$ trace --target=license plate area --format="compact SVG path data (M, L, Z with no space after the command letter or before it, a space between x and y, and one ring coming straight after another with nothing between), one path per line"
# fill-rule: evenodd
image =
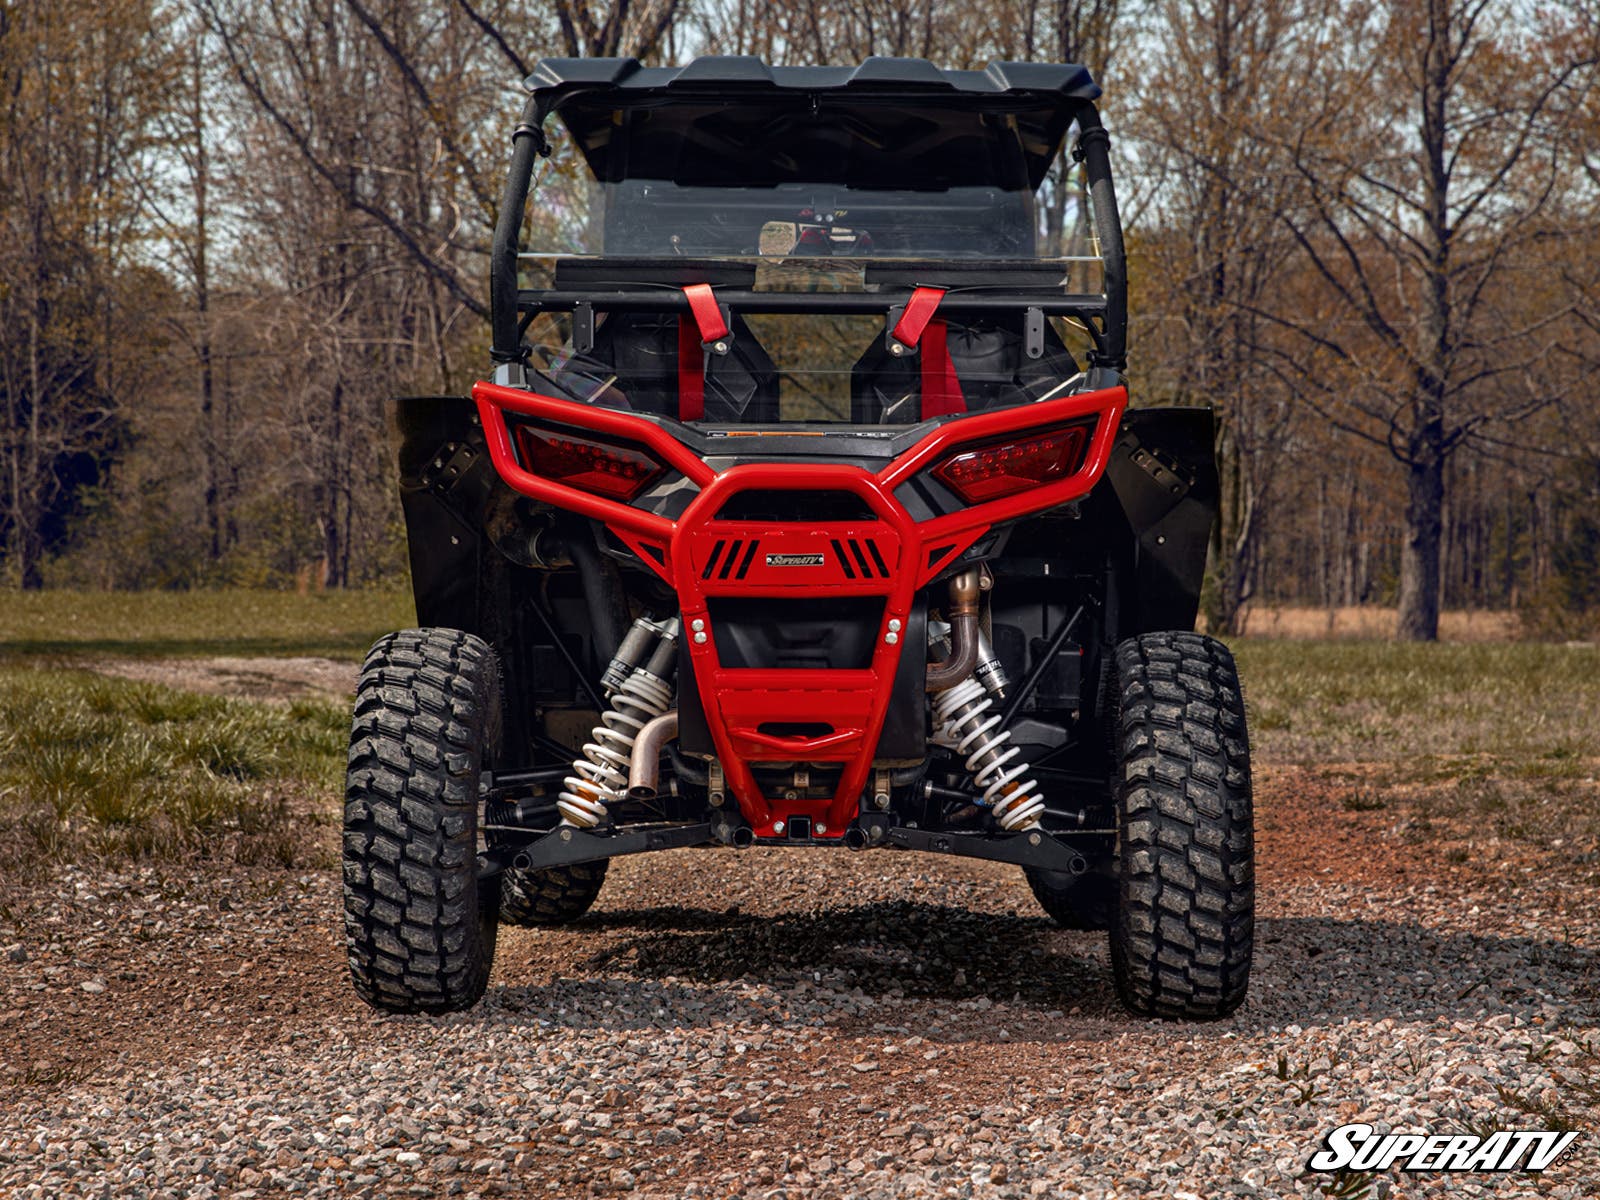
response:
M886 598L880 595L799 598L718 596L707 597L708 615L720 666L725 669L820 670L865 670L870 668L884 616Z

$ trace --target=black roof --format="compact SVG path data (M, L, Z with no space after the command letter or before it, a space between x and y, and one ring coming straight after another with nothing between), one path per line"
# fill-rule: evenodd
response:
M579 89L603 88L617 92L619 103L648 91L666 95L687 89L706 88L764 92L869 91L884 89L977 95L1053 95L1073 103L1097 99L1102 92L1083 65L994 61L983 71L942 69L924 59L873 56L856 67L773 67L754 56L702 56L681 67L644 67L636 58L542 58L524 83L531 92L556 96Z
M598 179L610 180L646 176L704 183L778 183L827 161L844 182L902 181L901 186L944 187L958 182L1014 185L977 160L999 163L998 143L1014 138L1029 187L1039 186L1079 108L1102 92L1082 65L998 62L983 70L944 70L923 59L872 57L855 67L774 67L753 56L703 56L682 67L645 67L633 58L546 58L525 81L541 111L559 113ZM622 109L648 124L648 137L617 135L631 125L615 116Z

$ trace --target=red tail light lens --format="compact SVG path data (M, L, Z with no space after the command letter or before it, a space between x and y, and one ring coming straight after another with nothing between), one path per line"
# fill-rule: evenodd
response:
M932 469L932 474L970 505L1005 497L1070 477L1082 467L1093 428L1092 424L1077 424L1025 439L987 445L961 451L943 460Z
M643 450L601 442L533 426L521 425L515 431L522 464L531 473L594 494L620 501L630 501L666 473L667 467Z

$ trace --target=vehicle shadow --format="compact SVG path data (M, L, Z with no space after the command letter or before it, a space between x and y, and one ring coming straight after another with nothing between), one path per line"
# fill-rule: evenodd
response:
M902 901L769 916L678 905L594 912L563 935L573 956L549 986L507 985L495 990L495 1006L535 1014L562 1007L576 1022L607 1026L605 999L659 992L656 1022L694 1026L750 1020L755 1007L778 1005L802 992L839 997L838 1010L827 1022L888 1021L923 1002L948 1012L971 1000L1004 1007L1008 1028L1027 1037L1075 1037L1088 1025L1130 1027L1149 1024L1124 1012L1114 997L1104 934L1061 930L1044 917L1001 915ZM1393 1018L1414 1021L1469 1018L1486 1008L1532 1017L1554 1003L1573 1021L1593 1016L1600 952L1563 941L1558 930L1548 939L1444 931L1409 921L1321 917L1276 917L1259 920L1250 998L1242 1009L1223 1021L1189 1027L1198 1033L1250 1032L1272 1026ZM959 1027L927 1036L966 1040Z

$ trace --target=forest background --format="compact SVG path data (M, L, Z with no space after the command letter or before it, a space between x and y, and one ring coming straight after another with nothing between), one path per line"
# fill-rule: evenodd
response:
M0 0L0 586L27 589L345 588L402 583L407 569L387 424L391 396L465 391L487 360L487 252L524 78L541 55L628 55L666 64L704 53L757 54L774 63L855 63L872 54L922 56L956 68L1009 59L1085 62L1107 89L1101 109L1115 140L1133 291L1130 377L1137 403L1211 404L1218 412L1224 497L1204 600L1209 627L1234 632L1261 606L1394 606L1401 638L1435 638L1442 608L1509 612L1533 636L1593 636L1600 624L1600 14L1593 0L870 0L761 4L739 0L190 0Z

